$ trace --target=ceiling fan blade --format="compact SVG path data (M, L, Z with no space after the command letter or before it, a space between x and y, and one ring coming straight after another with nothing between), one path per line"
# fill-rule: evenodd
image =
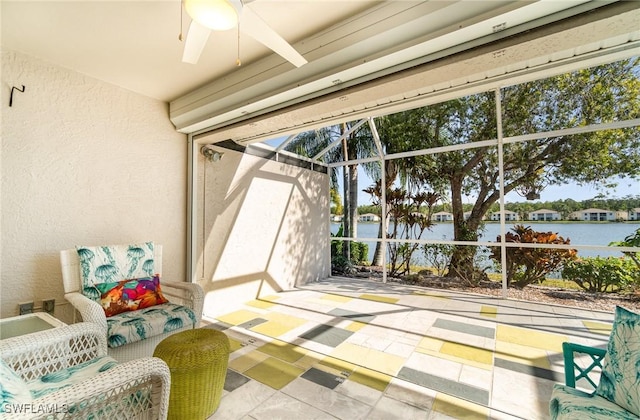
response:
M188 63L193 64L197 63L210 34L211 30L193 21L192 21L190 25L184 47L182 61Z
M240 31L250 36L275 52L299 68L308 61L300 54L285 40L276 32L261 18L254 12L248 4L243 7L240 19Z

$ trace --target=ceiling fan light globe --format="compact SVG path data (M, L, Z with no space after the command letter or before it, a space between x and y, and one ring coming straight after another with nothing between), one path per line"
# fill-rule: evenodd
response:
M192 19L201 25L213 30L226 30L234 28L238 22L238 13L235 7L227 0L185 0L185 9Z

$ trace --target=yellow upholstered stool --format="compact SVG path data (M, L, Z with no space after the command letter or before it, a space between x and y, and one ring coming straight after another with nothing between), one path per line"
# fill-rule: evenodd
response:
M220 331L209 329L195 329L177 333L166 338L157 345L153 355L165 361L169 367L171 374L171 390L170 394L168 419L191 420L205 419L216 411L219 405L223 390L227 370L230 347L228 337Z

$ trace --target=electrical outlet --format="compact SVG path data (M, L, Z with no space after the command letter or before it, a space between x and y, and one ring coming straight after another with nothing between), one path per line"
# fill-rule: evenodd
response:
M31 302L27 302L19 303L19 314L22 315L29 314L33 313L34 306L34 302L32 300Z
M42 305L43 311L49 314L53 314L55 309L55 299L50 299L46 300L43 300Z

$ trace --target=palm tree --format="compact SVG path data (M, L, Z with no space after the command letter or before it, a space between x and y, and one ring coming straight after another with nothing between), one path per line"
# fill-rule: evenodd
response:
M333 126L324 127L317 130L301 133L285 147L285 150L304 156L312 158L316 156L326 164L349 161L371 156L374 149L374 143L367 125L361 122L348 122ZM345 237L352 237L357 236L358 200L358 163L342 166L343 186L343 197L344 201L343 208L343 233ZM338 169L334 167L330 173L331 188L338 190ZM343 247L346 259L350 259L350 246Z

